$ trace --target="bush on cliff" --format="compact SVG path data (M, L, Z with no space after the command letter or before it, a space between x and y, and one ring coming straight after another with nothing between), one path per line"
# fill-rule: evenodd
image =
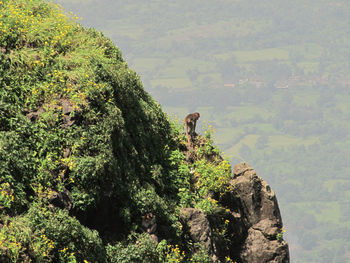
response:
M207 165L208 156L218 156L209 137L203 139L193 165L184 160L185 139L178 126L170 122L157 103L144 90L137 74L129 69L120 52L109 39L92 29L85 29L75 22L76 17L65 15L59 7L42 0L0 0L0 217L0 262L11 262L127 262L127 257L133 262L169 262L173 259L184 261L193 258L207 262L209 256L202 251L195 254L189 237L184 235L179 217L179 207L196 205L211 214L217 205L209 196L214 191L225 192L231 175L229 164L219 158ZM151 212L157 217L159 245L153 242L141 227L144 215ZM195 185L192 170L197 169L195 176L202 176Z

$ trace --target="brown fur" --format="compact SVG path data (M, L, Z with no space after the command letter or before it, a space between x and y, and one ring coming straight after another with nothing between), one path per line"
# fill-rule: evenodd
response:
M196 123L200 116L201 115L197 112L190 114L188 114L184 120L185 132L185 133L188 138L188 141L190 145L190 143L192 139L195 134Z

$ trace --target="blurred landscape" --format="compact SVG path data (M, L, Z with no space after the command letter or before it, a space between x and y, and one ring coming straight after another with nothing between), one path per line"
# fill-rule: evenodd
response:
M249 163L271 186L276 192L286 230L285 236L290 245L291 262L337 262L350 262L350 135L350 6L345 0L298 0L294 1L276 0L259 0L173 1L69 0L55 0L67 11L79 15L82 25L96 28L112 39L121 50L128 65L140 75L145 88L162 106L167 113L181 121L187 113L197 111L201 113L200 126L202 131L211 124L216 131L215 136L218 145L230 159L232 164L244 161Z

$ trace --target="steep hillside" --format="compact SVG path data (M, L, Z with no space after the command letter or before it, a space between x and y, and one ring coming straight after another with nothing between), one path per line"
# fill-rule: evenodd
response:
M282 225L276 199L265 183L248 169L233 176L229 162L223 159L212 141L210 131L196 137L192 146L188 148L180 126L168 120L158 104L145 92L137 74L129 69L118 48L100 33L92 29L85 29L73 21L77 18L66 16L57 6L42 0L6 0L0 2L0 250L0 262L233 262L254 262L253 254L267 262L288 262L288 247L283 240ZM189 223L188 210L205 218L209 228L208 239L198 239L191 232L194 223ZM272 243L275 250L266 254L267 249L259 243L252 247L256 230L264 244ZM244 187L234 178L245 174L248 170L248 183L254 188ZM264 208L266 204L273 207L270 214ZM249 199L250 193L254 195L253 204ZM206 235L200 227L199 236ZM254 253L257 248L262 255Z
M231 163L244 161L250 163L271 185L278 194L293 262L302 263L334 262L339 263L350 262L349 248L350 244L350 168L349 164L350 146L350 83L349 42L350 6L346 0L303 0L291 1L271 0L267 1L255 0L248 1L240 0L163 1L85 0L54 0L82 17L81 23L101 30L113 40L121 49L130 66L140 74L145 87L161 104L166 113L182 116L192 111L198 111L202 114L200 125L205 121L212 122L216 130L215 141L226 154L231 157Z

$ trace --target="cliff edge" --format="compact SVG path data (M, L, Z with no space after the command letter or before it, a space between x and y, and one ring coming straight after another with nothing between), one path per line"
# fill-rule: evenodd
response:
M241 163L234 166L234 176L231 182L233 189L229 192L219 198L221 204L228 209L230 215L225 217L226 227L226 236L232 237L226 240L214 233L220 216L224 216L225 212L214 214L207 216L199 210L194 208L182 208L182 219L186 225L190 236L194 242L200 242L210 251L212 262L225 262L228 258L227 254L237 262L246 263L289 263L289 252L288 245L283 239L283 227L280 213L276 197L273 191L267 183L260 177L256 174L255 170L245 163Z
M281 216L275 194L268 184L260 177L256 174L255 170L245 163L235 166L233 183L235 187L232 195L239 196L239 207L244 225L244 230L247 234L242 244L239 253L242 262L289 262L289 255L288 244L282 239L283 229Z

